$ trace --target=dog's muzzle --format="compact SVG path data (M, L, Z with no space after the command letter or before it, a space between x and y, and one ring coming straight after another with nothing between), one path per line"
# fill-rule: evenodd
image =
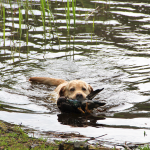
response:
M82 94L81 93L77 93L79 94L76 94L76 99L81 101L82 100L84 99Z

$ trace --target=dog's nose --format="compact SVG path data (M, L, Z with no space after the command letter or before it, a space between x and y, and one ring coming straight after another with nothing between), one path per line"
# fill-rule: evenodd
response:
M76 94L76 99L78 100L82 100L83 99L83 95L81 93L77 93L79 94Z

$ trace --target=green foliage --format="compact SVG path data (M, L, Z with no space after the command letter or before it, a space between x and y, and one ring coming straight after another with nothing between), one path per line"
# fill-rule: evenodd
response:
M43 26L45 32L45 8L46 4L45 0L40 0L41 4L41 8L42 16L41 14L42 18Z
M72 8L74 21L74 29L76 25L75 21L76 21L75 11L76 7L76 0L72 0Z
M20 38L21 41L22 30L21 27L22 19L23 21L22 14L19 6L19 26Z
M70 26L70 13L69 0L67 0L67 9L66 18L67 28L68 34L69 36Z
M48 10L49 23L52 31L51 18L52 18L54 25L55 23L54 22L54 18L52 13L50 9L49 1L47 1L46 8L47 12Z
M46 140L42 139L31 138L22 130L20 126L13 126L7 125L1 122L0 123L0 149L3 148L1 149L14 150L12 149L19 150L27 150L32 149L37 150L41 149L43 150L58 149L58 146L50 143L47 143Z
M5 7L3 7L3 33L4 45L5 47Z
M150 146L148 145L147 145L143 147L139 146L138 149L143 150L150 150Z

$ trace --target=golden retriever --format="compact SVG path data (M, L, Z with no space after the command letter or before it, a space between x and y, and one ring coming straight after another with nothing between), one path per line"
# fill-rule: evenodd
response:
M54 91L58 94L58 98L62 96L63 96L70 99L76 99L81 101L86 99L86 96L90 94L93 90L93 89L90 85L85 82L81 80L73 80L69 82L66 81L62 79L51 78L45 77L32 77L28 80L31 81L37 82L53 86L57 86L55 90Z

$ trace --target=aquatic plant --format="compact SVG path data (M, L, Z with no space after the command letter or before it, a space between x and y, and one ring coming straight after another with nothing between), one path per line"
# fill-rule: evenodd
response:
M141 150L150 150L150 146L148 145L143 146L145 147L139 146L138 149Z
M22 20L22 14L19 6L19 27L20 39L21 40L22 31L21 26L23 18Z
M71 21L70 15L71 17L70 12L70 7L71 9L70 4L70 0L67 0L67 8L65 5L66 18L66 22L68 35L69 35L70 29L70 19ZM76 26L76 0L73 0L71 1L72 5L72 11L74 23L74 30Z
M41 13L43 25L44 30L45 32L45 8L46 4L45 0L40 0L41 4L41 12L43 13Z
M5 7L3 5L3 34L4 44L4 48L5 46Z
M48 1L47 2L44 0L40 0L40 6L42 14L41 12L41 14L43 26L45 41L46 39L46 27L45 29L46 25L46 17L48 16L49 24L48 26L51 27L51 30L49 30L49 34L52 29L52 24L53 22L56 31L57 33L57 28L55 26L54 18L52 13L50 9L50 5ZM46 13L48 14L47 16Z
M51 17L55 26L54 18L52 13L49 7L50 5L48 1L47 0L46 9L48 12L49 23L51 28L52 31Z
M75 30L76 22L75 24L76 18L75 12L76 10L76 0L72 0L72 9L74 21L74 28Z
M67 5L66 18L67 30L69 36L70 26L70 13L69 0L67 0ZM65 9L66 11L66 6Z

